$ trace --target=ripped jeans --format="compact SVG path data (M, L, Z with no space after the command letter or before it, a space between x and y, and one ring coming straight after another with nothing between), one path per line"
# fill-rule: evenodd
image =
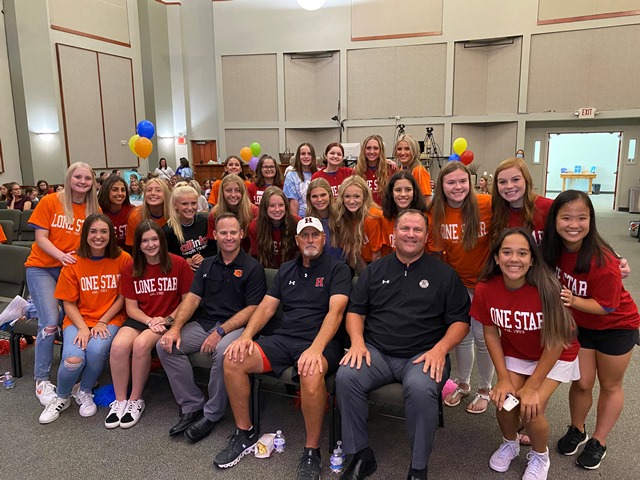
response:
M68 398L74 385L80 380L80 389L85 392L91 392L95 384L102 373L109 355L112 341L119 328L115 325L107 325L110 336L105 339L98 337L89 339L86 350L82 350L74 341L79 329L72 324L63 329L63 345L62 360L59 367L57 381L57 393L59 398ZM68 362L71 357L76 357L82 360L78 363Z
M54 297L55 290L61 267L43 268L29 266L26 270L26 277L29 291L38 314L38 332L35 350L34 377L36 381L49 380L54 348L54 339L64 314L60 309L61 302Z

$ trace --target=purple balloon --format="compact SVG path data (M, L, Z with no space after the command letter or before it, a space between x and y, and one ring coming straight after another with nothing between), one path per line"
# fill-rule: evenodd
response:
M259 158L254 156L254 157L251 158L249 162L249 166L252 171L255 172L259 161Z
M459 155L454 153L455 154L450 155L449 160L450 161L460 161L460 157Z

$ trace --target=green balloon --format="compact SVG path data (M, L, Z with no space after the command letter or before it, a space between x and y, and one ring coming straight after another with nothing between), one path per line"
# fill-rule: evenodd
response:
M257 142L253 142L250 146L250 148L251 152L254 157L259 157L261 152L261 145Z

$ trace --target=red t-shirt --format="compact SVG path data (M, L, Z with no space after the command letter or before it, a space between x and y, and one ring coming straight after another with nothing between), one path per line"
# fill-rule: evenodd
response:
M537 288L532 285L527 284L516 290L507 290L502 275L496 275L487 281L479 282L476 286L470 311L470 315L484 325L496 325L500 330L500 339L504 355L528 361L537 361L541 358L543 351L541 344L541 331L543 320L542 306ZM575 338L570 347L563 350L559 359L565 361L573 361L577 357L580 346Z
M183 258L173 254L169 254L172 262L172 270L167 274L163 274L159 265L148 265L142 277L132 277L133 265L129 264L122 273L121 290L124 297L138 302L138 306L148 317L165 317L175 310L180 303L183 295L189 292L193 278L193 272L187 263Z
M377 205L382 205L382 198L384 192L378 192L377 168L368 168L365 172L365 180L371 191L373 200ZM393 165L387 164L387 167L389 171L389 178L395 173L396 169Z
M120 284L122 272L131 265L131 258L129 254L123 251L117 259L103 258L98 260L76 257L77 263L63 266L55 290L55 297L60 300L71 302L75 302L87 326L91 328L99 321L116 300L120 293ZM124 321L126 316L124 308L108 322L120 327ZM67 314L63 321L63 329L73 324Z
M124 248L126 244L127 228L129 216L131 212L135 207L132 205L122 205L121 209L118 213L104 212L110 219L113 223L116 235L118 246Z
M322 170L315 172L312 176L312 180L318 178L322 178L326 179L331 187L332 193L335 198L338 194L339 187L345 179L352 175L354 169L347 167L339 167L337 171L332 173L327 173L326 170Z
M534 203L533 229L532 234L538 245L540 245L542 240L546 221L553 200L542 196L537 196ZM508 228L520 227L524 227L524 222L522 216L522 210L518 209L510 208L510 215L508 223Z
M456 271L467 288L474 288L477 278L483 267L490 249L490 233L492 215L491 204L491 197L487 195L479 195L477 199L479 208L479 216L478 239L474 248L470 250L465 250L462 243L463 226L462 221L462 213L460 208L453 208L445 203L445 218L441 226L442 244L436 244L433 234L433 218L431 214L428 215L429 223L428 248L430 252L443 252L444 260Z
M262 187L258 187L255 183L251 183L247 188L247 194L250 200L254 205L259 206L263 195L265 190L270 186L266 185Z
M581 327L597 330L618 329L634 330L640 328L640 318L637 307L630 295L624 288L619 267L620 261L605 250L605 264L601 267L597 267L595 258L592 259L590 273L575 273L574 270L577 259L578 253L566 252L562 253L556 265L556 273L562 285L571 290L574 296L593 299L603 308L609 310L608 315L596 315L583 312L570 308L571 312L577 324Z

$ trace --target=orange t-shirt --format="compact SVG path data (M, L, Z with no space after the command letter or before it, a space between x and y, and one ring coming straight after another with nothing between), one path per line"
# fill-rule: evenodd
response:
M44 197L39 201L29 220L29 224L37 228L48 230L49 234L48 238L55 247L65 253L77 250L80 244L82 226L86 218L86 203L80 204L73 204L73 214L74 220L72 224L68 225L65 218L63 205L56 193ZM45 253L36 241L32 246L31 253L25 264L26 267L48 268L61 266L62 263Z
M423 195L432 195L431 183L431 179L430 175L426 169L421 165L417 165L412 171L412 175L418 184L419 188Z
M208 203L215 206L218 203L219 193L220 188L222 180L220 179L214 182L211 188L210 194L208 199ZM251 183L250 181L246 180L245 179L244 183L247 188Z
M127 222L126 245L133 246L133 243L135 234L135 230L138 225L142 220L142 209L145 205L140 205L131 211ZM158 218L151 218L161 227L163 227L167 221L163 215L162 217Z
M4 232L3 228L0 227L0 243L6 243L7 241L7 239Z
M367 216L364 221L364 233L365 237L363 246L361 250L361 255L362 259L369 263L373 261L372 252L380 249L380 220L382 217L382 211L376 207L371 207ZM376 250L372 250L372 245L376 246Z
M487 195L481 195L477 196L479 206L479 215L480 219L478 231L478 240L475 247L471 250L465 250L462 244L462 234L463 228L460 208L453 208L445 204L445 220L440 227L442 239L441 244L436 244L433 234L433 219L430 212L429 217L428 249L432 252L442 252L445 260L457 273L467 288L474 288L478 277L486 261L490 248L490 233L492 213L491 204L491 197Z
M88 328L94 327L120 295L120 280L122 271L132 260L130 255L123 251L117 259L104 258L97 260L77 257L77 263L63 267L55 289L55 297L61 301L75 302ZM123 309L110 320L109 324L121 326L126 318L125 310L123 305ZM63 321L63 329L73 324L67 314Z

